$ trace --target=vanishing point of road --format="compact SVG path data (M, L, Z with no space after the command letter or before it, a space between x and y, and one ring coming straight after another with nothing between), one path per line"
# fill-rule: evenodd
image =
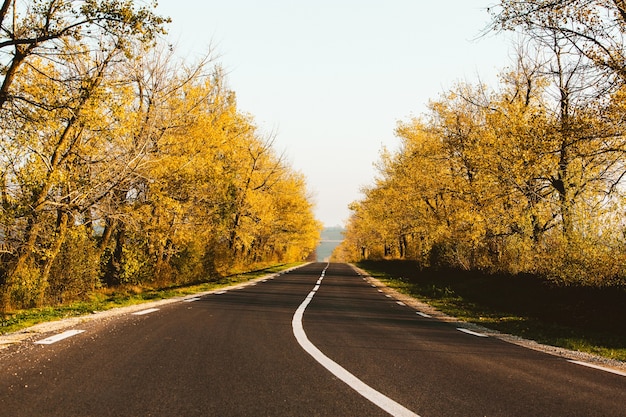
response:
M244 286L212 293L101 320L84 321L58 334L41 335L0 351L0 416L392 416L626 416L626 376L592 368L477 333L461 331L453 324L436 320L386 295L346 264L315 263Z

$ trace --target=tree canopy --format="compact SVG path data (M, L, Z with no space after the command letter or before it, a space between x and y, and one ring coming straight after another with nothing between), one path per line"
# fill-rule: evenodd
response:
M364 199L353 203L345 240L335 255L341 259L388 258L416 259L424 266L447 267L539 274L562 284L623 285L625 281L624 177L626 173L626 138L623 125L624 116L623 35L625 21L622 1L504 1L492 11L495 29L517 29L525 36L524 47L517 48L517 61L501 72L499 86L461 83L431 102L427 115L399 123L396 133L402 143L398 151L382 151L377 182L364 190Z
M63 302L84 297L98 287L124 284L167 285L210 280L228 273L264 264L304 260L315 248L321 227L314 217L305 181L273 148L273 138L260 132L251 116L238 110L235 93L227 88L223 72L208 55L194 64L181 60L162 38L168 20L154 13L154 4L137 7L133 1L87 0L44 0L17 2L5 0L0 7L0 43L2 75L0 93L0 283L2 310Z

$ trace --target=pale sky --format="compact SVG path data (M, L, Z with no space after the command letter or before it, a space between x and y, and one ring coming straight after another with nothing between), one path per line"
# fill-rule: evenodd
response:
M262 132L276 134L275 148L278 153L284 152L292 167L306 176L309 190L314 197L317 218L327 226L344 224L349 216L348 203L361 198L360 188L372 184L375 173L374 167L383 146L393 149L400 143L393 133L397 122L425 112L428 101L434 99L460 81L496 83L497 73L510 64L511 42L502 35L479 36L490 20L486 10L495 0L324 0L310 1L286 0L159 0L158 13L171 17L170 38L181 54L190 58L204 54L211 46L219 56L218 61L226 71L228 86L236 92L240 110L252 114Z

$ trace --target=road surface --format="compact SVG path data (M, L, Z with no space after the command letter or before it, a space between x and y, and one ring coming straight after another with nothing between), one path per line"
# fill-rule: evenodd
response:
M104 320L81 323L58 334L45 334L0 351L0 416L424 416L626 416L626 376L587 367L489 337L459 331L454 324L437 321L385 295L346 264L315 263L252 285L206 295Z

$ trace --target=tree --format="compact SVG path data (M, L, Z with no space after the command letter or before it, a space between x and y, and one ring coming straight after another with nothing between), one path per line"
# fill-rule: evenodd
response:
M198 192L206 189L199 182L204 170L195 171L198 159L205 160L218 145L207 139L223 126L213 122L232 110L233 104L224 102L223 79L218 68L212 68L210 53L193 65L186 65L175 57L174 51L160 45L149 53L125 62L123 72L128 78L121 84L132 99L124 101L119 123L125 127L112 147L118 157L113 165L117 171L124 174L111 184L110 190L93 209L93 217L103 232L98 246L105 265L104 279L107 284L113 285L129 281L125 278L134 274L124 270L125 258L136 256L156 259L156 270L162 269L162 260L169 260L174 253L166 228L180 229L178 222L185 220L181 217L173 224L164 218L186 210L179 202L192 200L195 195L188 195L189 187L198 186ZM133 237L138 231L150 233L150 239ZM146 254L130 253L147 243Z
M109 98L108 84L118 60L128 56L137 43L150 44L156 35L163 32L162 26L167 20L153 14L148 6L135 9L131 2L107 1L72 1L51 0L22 3L4 1L0 7L0 48L3 52L2 70L3 76L0 88L0 118L2 137L3 189L5 193L3 209L13 214L13 222L5 222L4 240L12 246L4 254L5 266L1 274L5 289L3 300L6 304L15 292L22 292L26 303L42 303L51 267L64 241L69 226L86 213L91 201L103 190L90 181L89 150L107 141L98 132L111 112L100 104ZM22 291L19 287L36 282L37 290ZM51 215L55 217L53 228L44 231Z
M526 33L541 36L542 33L557 34L559 38L568 43L582 56L589 60L605 75L603 81L604 87L611 86L615 79L626 80L626 58L623 46L623 36L626 29L626 3L622 0L501 0L499 6L490 9L493 19L493 29L498 30L510 30L519 28Z
M170 20L154 14L151 9L156 6L156 2L136 9L130 0L44 0L19 3L14 0L3 0L0 9L0 49L3 53L2 71L4 75L0 89L0 109L4 109L7 102L17 105L23 101L28 101L12 88L18 77L18 71L34 57L54 62L68 58L68 54L76 54L77 50L67 51L65 45L77 42L84 46L80 54L87 55L97 52L108 55L110 51L119 50L129 54L134 47L135 39L145 44L151 42L159 34L164 33L164 25Z
M93 150L101 147L106 148L109 137L99 131L111 114L101 106L109 97L105 86L109 80L112 61L117 52L112 50L109 54L95 56L90 60L80 54L68 54L72 59L63 63L62 67L46 65L41 61L32 60L33 67L24 67L25 73L17 73L22 77L14 85L19 87L22 97L33 97L32 102L45 101L51 104L48 108L35 105L21 108L21 118L5 127L3 142L7 145L6 150L22 149L21 153L3 155L3 159L8 162L10 177L4 177L18 192L20 196L16 213L24 228L13 230L13 241L17 243L14 248L15 257L7 272L6 284L9 289L18 282L28 282L21 277L27 275L32 277L35 263L42 263L42 270L38 278L41 282L39 295L33 295L33 302L40 303L45 290L50 268L64 240L68 226L86 213L92 200L98 198L102 192L106 192L89 174L97 164L90 163ZM72 74L73 82L57 83L58 74ZM51 214L56 217L55 226L45 231Z
M537 273L561 282L606 285L625 273L608 258L621 258L623 243L617 231L623 229L619 215L623 202L620 184L624 176L624 152L626 144L617 121L622 119L620 91L608 97L586 94L585 66L579 66L580 60L572 59L556 44L551 56L544 50L537 61L523 55L515 69L504 72L500 89L461 84L431 103L428 118L410 120L399 125L397 133L402 145L397 153L382 152L379 168L380 175L373 186L365 189L364 199L352 205L353 213L340 251L354 259L377 257L408 257L425 265Z
M131 1L86 1L40 0L23 3L4 1L0 6L0 50L5 49L0 103L0 285L3 310L65 301L84 296L100 285L164 285L213 279L236 268L246 269L265 262L301 260L312 251L319 237L319 223L314 219L303 179L276 154L271 141L260 135L251 116L238 111L234 92L226 88L223 71L212 63L211 53L192 65L176 58L173 50L155 42L166 20L153 14L150 6L136 8Z

